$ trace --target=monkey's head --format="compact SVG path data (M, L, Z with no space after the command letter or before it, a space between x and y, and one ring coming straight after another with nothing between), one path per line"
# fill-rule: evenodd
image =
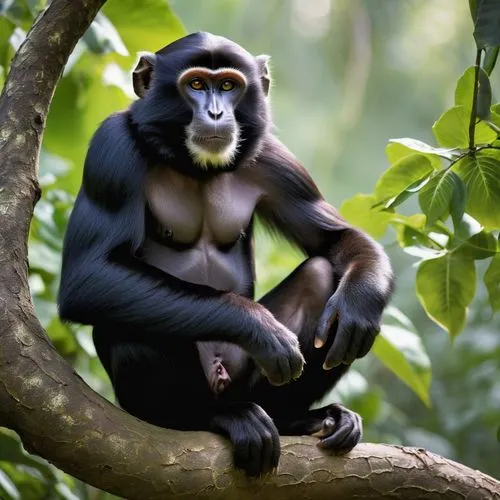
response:
M195 33L178 40L153 54L142 54L133 75L134 90L140 98L131 108L131 120L146 153L163 161L169 162L175 167L190 170L193 166L198 169L231 169L237 167L241 160L247 160L257 153L260 141L270 127L268 96L270 79L267 56L253 56L237 44L227 39L207 33Z

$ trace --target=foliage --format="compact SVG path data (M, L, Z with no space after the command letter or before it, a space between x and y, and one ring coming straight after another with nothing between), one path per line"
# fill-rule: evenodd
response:
M390 225L396 229L399 246L408 253L419 258L416 285L417 296L429 317L454 337L463 330L468 308L475 296L477 283L481 279L488 292L490 307L496 313L500 308L499 251L498 235L500 228L500 104L492 104L490 75L495 65L500 43L498 28L500 21L500 2L486 0L470 3L475 24L474 35L477 46L476 65L467 69L457 82L455 94L455 105L443 113L432 128L438 147L410 138L392 139L385 150L391 166L379 178L372 195L363 195L363 207L349 199L342 205L342 213L349 220L363 227L375 237L379 237ZM407 217L399 211L401 204L417 195L422 213ZM476 273L476 261L485 259L489 265L483 275Z

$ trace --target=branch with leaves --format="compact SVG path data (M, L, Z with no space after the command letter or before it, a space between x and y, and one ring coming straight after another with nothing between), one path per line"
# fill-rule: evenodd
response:
M416 286L417 294L428 316L454 338L465 326L467 310L475 296L478 279L476 260L486 260L490 263L481 279L488 293L490 309L497 313L500 309L500 104L492 104L492 92L489 77L495 66L500 46L500 3L496 0L470 0L477 51L475 66L468 68L458 81L455 93L455 106L443 113L432 128L438 147L410 138L392 139L386 149L390 166L378 180L373 195L360 195L345 202L340 210L346 218L376 237L381 237L389 226L395 227L398 244L408 253L419 258ZM397 211L399 206L416 194L422 212L409 217Z

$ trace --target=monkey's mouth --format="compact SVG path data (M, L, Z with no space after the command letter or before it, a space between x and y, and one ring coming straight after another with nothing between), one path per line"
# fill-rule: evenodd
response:
M232 142L232 136L218 135L212 134L214 135L202 135L204 136L196 135L191 138L192 142L207 151L214 153L220 152L227 148Z

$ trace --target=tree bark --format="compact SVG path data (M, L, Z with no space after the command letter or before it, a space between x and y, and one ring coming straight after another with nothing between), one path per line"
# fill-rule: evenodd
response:
M201 498L251 498L258 493L261 498L337 498L436 498L500 499L500 483L488 476L420 449L380 445L362 444L345 457L332 457L319 450L312 438L282 438L283 452L278 475L251 481L232 468L230 448L222 438L208 433L194 432L185 433L157 428L128 415L93 392L56 352L36 317L29 293L27 277L27 240L32 211L40 193L36 170L44 124L57 81L72 49L106 0L53 0L37 20L16 55L0 99L0 425L13 429L19 434L27 450L45 458L63 470L97 487L130 499L162 499L197 496Z

